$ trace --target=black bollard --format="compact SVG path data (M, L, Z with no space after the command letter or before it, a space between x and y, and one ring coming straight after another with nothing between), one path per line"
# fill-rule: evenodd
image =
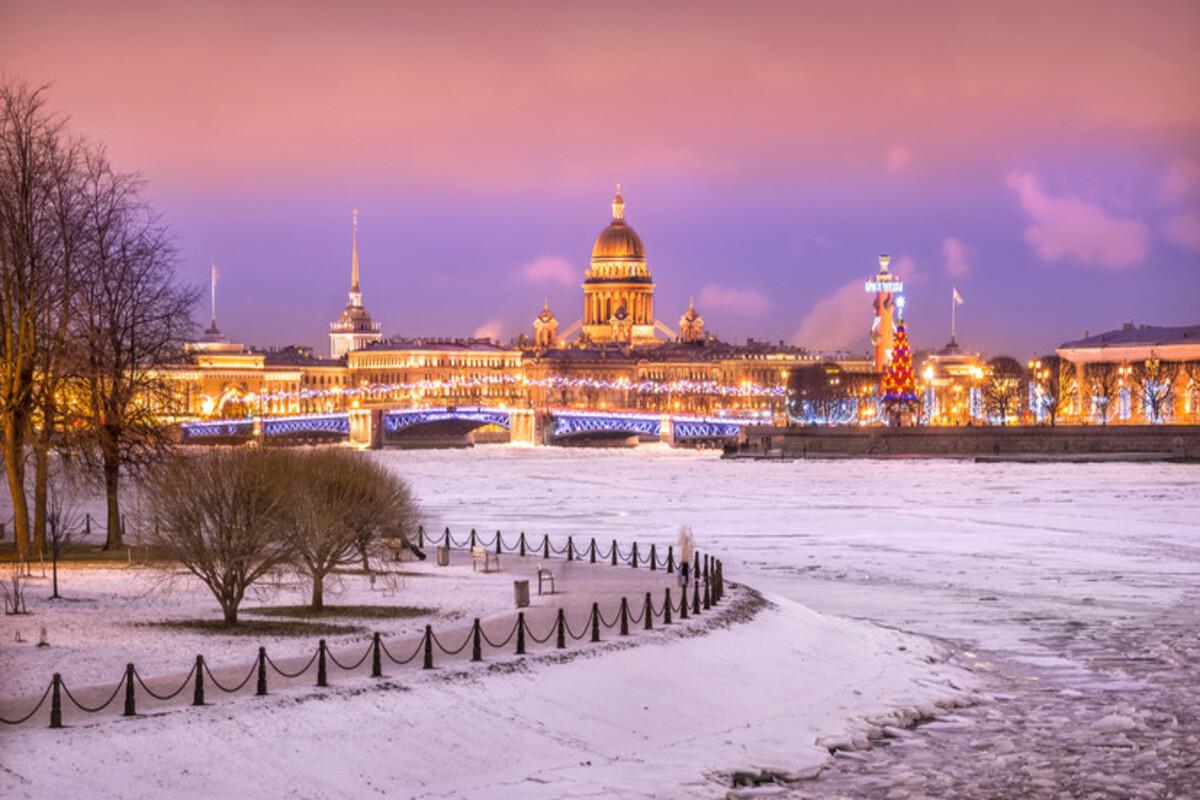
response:
M703 600L703 606L704 610L710 610L712 606L711 606L710 583L709 579L706 575L703 582L704 583Z
M517 621L516 644L516 655L526 655L525 627L525 617L524 612L519 612Z
M470 547L473 549L476 545L477 536L476 531L473 527L470 533Z
M87 513L85 519L85 536L90 538L91 532L91 520L90 513Z
M709 576L710 572L710 556L705 553L703 563L703 576L706 580Z
M632 543L632 550L630 564L631 568L637 568L638 562L638 546L636 541Z
M687 585L685 582L681 595L680 620L687 620L689 616L688 611Z
M519 539L519 555L523 558L526 554L526 537L524 531L521 531Z
M420 549L424 549L424 533L423 526L418 526L418 546Z
M327 678L327 647L325 639L321 639L318 646L317 677L317 687L325 687L328 685Z
M646 592L645 596L644 611L644 630L652 630L653 626L652 617L653 619L653 610L651 596L651 592Z
M694 559L695 563L694 562L693 576L698 579L701 573L701 557L699 552L696 552Z
M700 580L693 580L692 614L699 615L701 611L699 590Z
M443 541L443 545L449 550L451 543L451 537L450 532L448 526L444 530Z
M424 656L422 668L427 670L433 668L433 637L431 625L427 624L425 629L424 644Z
M567 561L573 561L574 559L573 536L568 535L567 544Z
M266 658L266 654L265 647L260 646L258 657L258 668L256 692L256 696L264 696L268 694L267 685Z
M595 564L596 562L596 542L595 537L592 537L590 544L590 563Z
M629 613L627 599L623 597L621 601L620 614L620 636L629 636L629 628L628 624L629 620Z
M673 574L675 570L673 550L673 545L668 545L667 570L668 574Z
M379 632L373 633L372 648L372 677L377 678L382 677L382 671L381 638Z
M472 654L471 661L474 662L482 661L482 647L480 622L479 618L475 618L472 631Z
M652 543L650 551L650 570L653 571L657 570L657 566L656 545Z
M498 529L496 532L496 549L495 551L497 555L502 554L502 538L501 533Z
M566 646L565 617L565 611L561 606L558 610L556 625L557 630L556 639L556 647L563 650Z
M61 690L62 679L60 673L54 673L52 679L51 709L50 712L50 728L54 729L63 727L62 722L62 713Z
M592 629L591 642L598 643L601 641L600 636L600 615L598 606L598 602L594 602L593 605L591 617Z
M543 543L543 558L548 559L550 558L550 544L548 534L544 534Z
M672 604L670 587L667 587L665 591L664 608L664 625L668 625L672 623Z
M197 706L201 706L205 705L203 674L204 670L204 661L202 656L197 655L194 670L195 676L195 680L192 705Z
M611 566L617 566L618 561L617 548L617 543L616 539L612 539L611 562Z
M134 685L134 665L130 663L126 666L125 681L125 692L123 716L136 716Z

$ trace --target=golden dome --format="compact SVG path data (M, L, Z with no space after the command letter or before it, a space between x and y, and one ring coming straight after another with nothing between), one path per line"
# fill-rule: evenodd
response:
M598 235L593 246L592 261L645 261L645 250L639 235L624 221L624 203L619 186L612 202L613 215L612 222Z

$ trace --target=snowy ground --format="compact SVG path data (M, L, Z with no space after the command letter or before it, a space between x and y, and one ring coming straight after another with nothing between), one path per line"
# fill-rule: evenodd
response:
M768 592L776 604L743 624L558 664L538 662L507 674L491 670L454 680L404 682L404 691L367 692L335 701L247 707L235 715L174 714L123 726L119 760L147 771L143 793L200 794L187 788L200 785L334 796L362 789L406 796L719 796L722 771L765 766L801 773L827 756L815 738L866 732L871 718L888 711L904 722L912 708L936 701L958 705L967 695L953 687L982 686L990 699L909 731L896 729L869 751L840 752L820 777L790 789L794 797L1194 796L1200 792L1199 647L1195 622L1200 570L1200 470L1188 465L1041 465L918 461L731 463L700 453L646 447L635 452L480 447L470 451L387 452L379 455L412 482L431 526L667 542L684 521L693 525L701 547L723 555L731 577ZM71 764L71 750L111 741L99 728L73 731L69 743L50 731L0 739L0 763L37 751L59 765ZM63 766L62 783L29 783L26 771L1 772L0 784L29 797L69 787L78 770ZM162 752L162 736L194 737L206 747ZM263 744L263 726L292 736Z

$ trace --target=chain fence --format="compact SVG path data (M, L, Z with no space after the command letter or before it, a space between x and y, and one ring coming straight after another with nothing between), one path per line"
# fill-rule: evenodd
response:
M471 661L482 661L486 646L494 652L504 651L516 639L515 655L525 655L527 639L541 646L555 640L554 648L565 649L567 640L602 642L602 631L618 630L618 636L630 636L630 624L652 630L655 619L667 624L697 616L719 602L724 595L723 565L719 559L697 553L688 581L683 582L678 599L673 599L670 586L665 589L660 606L648 591L633 612L627 597L623 597L613 619L606 618L596 601L578 629L568 621L563 607L543 636L537 634L526 621L525 612L519 612L511 630L501 641L488 637L478 617L456 647L447 647L428 624L412 653L402 659L392 655L379 633L374 633L370 643L356 662L344 663L335 657L322 638L304 666L291 672L280 667L260 645L257 658L243 679L234 685L221 684L201 654L175 690L161 693L150 688L131 662L105 702L88 706L71 693L60 673L55 672L40 698L26 714L12 719L0 717L0 725L15 726L30 722L50 700L49 728L63 728L63 695L80 713L99 714L114 704L124 689L123 716L137 716L137 690L159 702L171 702L191 686L193 706L207 705L205 680L222 693L237 694L256 678L255 695L268 695L268 669L286 680L296 680L317 666L316 686L327 687L329 664L345 672L354 672L371 658L371 677L382 678L382 661L385 656L393 665L406 666L422 656L422 669L433 669L435 650L451 658L471 647ZM593 538L580 550L570 536L562 546L554 546L547 535L533 549L523 531L514 543L506 543L500 531L486 544L473 529L461 541L453 537L448 527L440 537L427 535L422 528L418 532L418 544L464 548L486 547L494 552L538 556L562 555L565 559L660 569L672 574L678 569L670 546L666 558L659 562L654 544L639 561L639 550L636 542L623 554L615 540L605 552Z

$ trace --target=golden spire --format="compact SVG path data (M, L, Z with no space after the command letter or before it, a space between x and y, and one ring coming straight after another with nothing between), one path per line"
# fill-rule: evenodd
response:
M360 292L359 279L359 265L357 243L358 209L353 209L353 232L352 255L352 271L351 292L356 294Z
M616 188L616 193L613 198L612 206L613 222L624 221L624 202L621 193L620 183L618 181Z

